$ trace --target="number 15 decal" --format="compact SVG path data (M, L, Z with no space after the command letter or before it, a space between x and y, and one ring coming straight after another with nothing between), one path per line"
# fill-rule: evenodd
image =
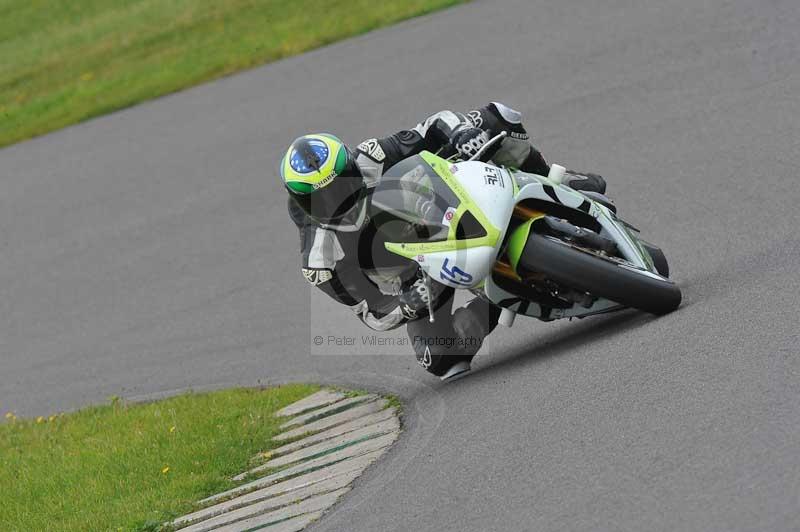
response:
M468 285L472 283L473 279L472 275L455 266L448 268L449 260L450 259L446 258L441 268L440 274L440 278L455 284L464 285Z

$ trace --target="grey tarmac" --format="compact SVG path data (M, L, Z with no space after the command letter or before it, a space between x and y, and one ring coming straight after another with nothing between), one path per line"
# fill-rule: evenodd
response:
M379 465L368 469L345 498L308 530L323 531L646 530L795 531L800 521L800 368L797 302L800 298L800 143L800 12L796 0L610 0L606 2L524 0L478 1L416 19L98 119L0 151L0 410L32 417L105 401L112 395L145 397L180 390L309 381L394 393L406 404L404 432ZM382 356L357 342L349 356L312 354L314 337L370 335L348 311L314 294L299 270L298 237L288 217L276 167L288 142L306 131L332 131L351 143L403 128L442 108L465 110L491 100L503 101L522 111L531 136L550 162L604 175L621 214L664 249L685 297L679 311L657 319L634 311L551 325L519 318L511 330L497 329L477 359L472 376L446 386L424 373L409 354Z

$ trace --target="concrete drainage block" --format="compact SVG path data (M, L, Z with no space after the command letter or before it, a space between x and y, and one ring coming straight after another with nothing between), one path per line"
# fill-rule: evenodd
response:
M349 491L351 483L371 464L386 452L400 434L401 426L397 409L389 405L387 400L372 394L349 397L339 391L324 389L278 411L276 415L289 418L281 427L285 431L272 439L277 442L288 442L270 452L265 463L233 478L244 483L198 502L201 509L170 522L172 528L185 532L263 530L267 532L289 532L300 531L317 519L343 495Z

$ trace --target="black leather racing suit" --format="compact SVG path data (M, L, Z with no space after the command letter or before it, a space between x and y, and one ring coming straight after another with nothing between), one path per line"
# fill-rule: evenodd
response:
M443 375L456 361L473 358L483 340L496 326L499 313L498 308L478 297L451 315L454 290L438 284L434 290L435 302L435 323L431 324L427 318L415 320L401 304L400 296L414 280L402 275L392 276L380 275L374 266L376 253L380 253L383 245L375 245L376 235L368 223L354 231L336 230L314 224L290 199L289 205L290 215L300 231L303 276L337 301L348 306L370 328L380 331L392 329L405 323L419 363L435 375ZM444 110L432 115L412 129L403 130L387 137L367 139L357 146L356 160L369 189L377 184L384 170L404 159L425 150L433 152L451 150L452 132L460 126L469 125L482 129L493 136L504 130L507 134L492 159L496 164L518 168L523 171L547 175L549 168L539 151L531 145L519 113L502 104L492 103L463 115Z

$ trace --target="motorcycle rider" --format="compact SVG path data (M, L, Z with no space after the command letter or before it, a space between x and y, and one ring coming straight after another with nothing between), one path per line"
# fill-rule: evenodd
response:
M433 114L413 128L384 137L366 139L353 151L333 135L322 133L301 136L291 144L280 164L281 177L289 195L289 214L299 229L303 276L335 300L349 307L370 329L385 331L405 324L419 363L430 372L446 380L469 370L471 361L485 338L497 325L500 309L481 298L476 298L452 313L454 289L432 281L430 294L420 278L399 276L387 279L373 271L374 251L383 247L371 245L377 234L370 226L367 211L370 194L385 170L402 160L426 150L446 156L458 152L465 160L474 154L493 136L505 131L507 136L492 149L491 160L496 164L542 175L549 174L549 167L539 151L531 144L518 112L501 103L494 102L463 114L445 110ZM599 175L568 172L562 182L573 189L605 193L606 183ZM428 302L432 297L435 321L431 324L427 318Z

